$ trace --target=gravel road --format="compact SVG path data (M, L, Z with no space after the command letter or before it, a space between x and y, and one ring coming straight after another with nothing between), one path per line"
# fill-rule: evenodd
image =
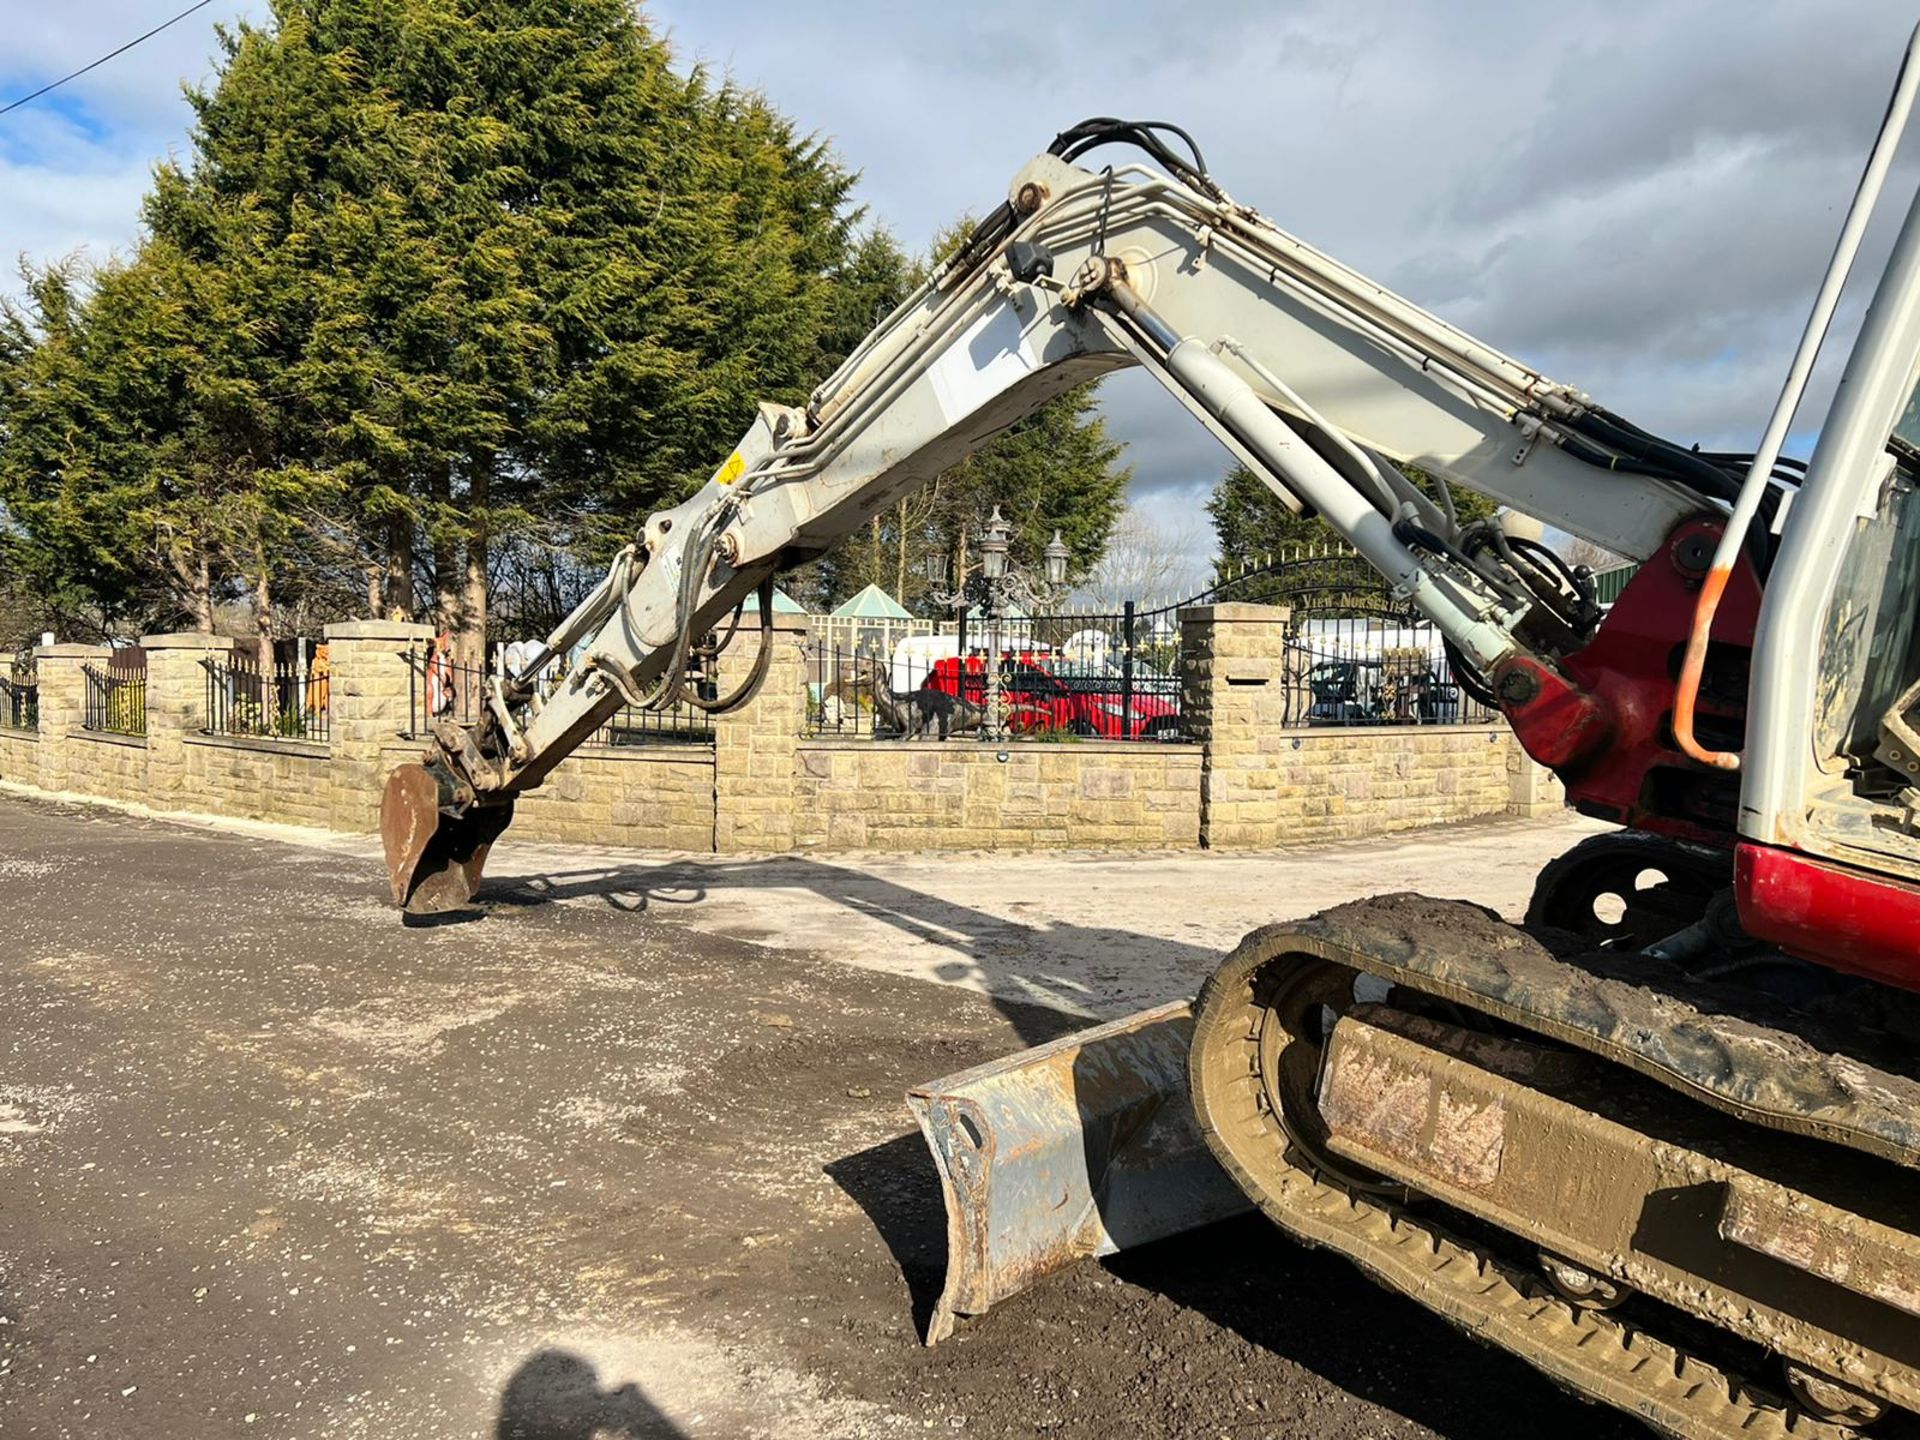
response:
M1003 984L827 958L814 912L804 945L733 910L711 925L649 899L628 861L614 880L578 861L558 884L520 855L473 922L404 929L379 901L379 870L351 845L315 848L64 805L0 797L0 1433L12 1437L592 1440L596 1437L879 1437L933 1432L977 1436L1378 1437L1638 1434L1252 1218L1074 1269L924 1349L915 1330L938 1288L944 1229L931 1171L899 1101L904 1088L1085 1023ZM902 871L887 878L889 905L946 913ZM1018 973L1017 933L993 963Z

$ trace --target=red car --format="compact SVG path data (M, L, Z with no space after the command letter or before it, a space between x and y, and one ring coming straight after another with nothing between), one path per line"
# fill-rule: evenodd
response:
M1163 692L1167 688L1163 676L1136 676L1129 702L1119 673L1058 675L1048 668L1044 656L1021 652L1001 657L1001 689L1010 731L1025 734L1058 733L1112 739L1180 740L1179 706ZM956 656L939 659L926 683L931 688L960 697L984 710L988 699L986 656L970 655L963 661Z

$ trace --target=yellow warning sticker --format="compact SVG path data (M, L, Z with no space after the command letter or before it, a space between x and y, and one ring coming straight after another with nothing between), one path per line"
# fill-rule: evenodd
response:
M741 454L736 450L724 463L714 477L716 482L722 485L731 485L741 476L745 469L745 463Z

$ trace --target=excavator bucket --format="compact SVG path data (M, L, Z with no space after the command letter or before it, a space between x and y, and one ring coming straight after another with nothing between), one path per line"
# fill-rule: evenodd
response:
M380 825L393 901L411 915L432 915L467 906L478 884L490 846L511 821L513 804L472 806L458 816L442 811L442 783L428 766L416 763L398 766L389 777L381 802Z
M1244 1212L1250 1203L1213 1158L1197 1128L1188 1097L1187 1061L1192 1025L1191 1007L1182 1002L1071 1035L909 1092L908 1102L932 1151L947 1206L949 1255L945 1286L927 1329L929 1346L953 1333L956 1315L976 1315L1073 1261L1120 1251Z

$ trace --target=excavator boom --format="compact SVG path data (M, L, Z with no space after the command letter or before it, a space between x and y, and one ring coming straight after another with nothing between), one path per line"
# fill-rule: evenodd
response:
M498 823L478 816L532 787L622 705L679 700L690 644L719 627L764 580L818 555L1060 392L1121 367L1142 366L1291 508L1322 514L1484 673L1517 652L1551 657L1586 636L1593 618L1538 557L1515 559L1496 535L1463 533L1446 501L1411 484L1398 467L1409 464L1638 559L1655 553L1679 521L1731 499L1737 477L1613 420L1582 395L1491 349L1281 230L1154 139L1155 153L1176 175L1137 164L1095 172L1063 158L1094 142L1133 139L1139 127L1090 121L1020 171L1004 204L960 253L862 343L801 409L765 405L740 443L695 496L648 519L602 583L548 639L530 674L556 655L583 652L555 695L509 676L494 683L482 722L471 731L440 723L426 771L394 782L382 817L396 902L417 910L464 903Z
M1441 632L1462 687L1496 706L1580 810L1618 823L1543 870L1524 926L1462 903L1387 896L1249 935L1198 996L912 1092L948 1200L951 1270L929 1340L1056 1267L1256 1206L1294 1237L1348 1254L1363 1270L1576 1389L1676 1436L1848 1436L1892 1410L1920 1411L1920 1062L1920 207L1910 210L1809 465L1779 455L1920 85L1914 43L1772 420L1754 456L1673 445L1394 295L1229 197L1184 132L1157 122L1088 121L1059 135L952 258L799 407L767 406L697 494L652 516L522 674L494 679L478 726L437 722L430 752L392 775L381 814L394 900L414 912L466 905L515 802L621 706L736 706L765 677L774 575L812 559L1064 390L1125 366L1142 367L1288 507L1320 516ZM1491 521L1461 522L1447 486L1462 486L1642 564L1610 609L1596 603L1590 576ZM689 689L689 668L750 635L743 602L758 590L758 659L731 695ZM1082 157L1113 143L1141 149L1149 162L1091 168ZM559 655L572 663L552 694L532 679Z

